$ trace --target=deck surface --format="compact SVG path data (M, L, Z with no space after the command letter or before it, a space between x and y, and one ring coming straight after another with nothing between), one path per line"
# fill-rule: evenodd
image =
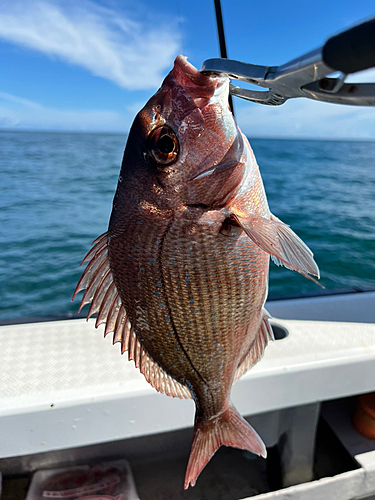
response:
M94 321L69 320L55 322L2 326L0 330L0 349L2 361L0 368L0 458L87 445L192 427L195 406L191 400L178 400L156 393L125 355L121 357L119 345L112 346L111 338L103 339L103 329L94 330ZM260 413L368 392L375 390L375 324L285 320L274 319L276 323L285 326L289 332L288 336L269 345L263 359L235 384L232 390L232 400L243 415L255 415Z

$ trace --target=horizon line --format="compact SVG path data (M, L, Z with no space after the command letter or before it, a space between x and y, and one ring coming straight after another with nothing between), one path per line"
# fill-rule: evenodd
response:
M104 130L79 130L57 129L32 129L10 128L0 127L0 133L4 133L8 132L15 133L45 133L68 134L75 134L116 135L127 136L129 132L112 131ZM375 138L361 138L345 137L339 138L335 137L331 138L313 137L283 136L257 136L244 134L249 140L282 140L305 141L315 141L338 142L375 142Z

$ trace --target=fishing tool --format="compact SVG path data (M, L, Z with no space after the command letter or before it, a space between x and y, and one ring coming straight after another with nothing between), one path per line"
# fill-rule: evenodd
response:
M375 67L375 18L329 38L323 46L282 65L278 66L261 66L224 58L209 59L203 62L201 72L207 74L226 75L232 80L237 80L268 89L264 91L243 88L230 83L230 94L257 103L269 105L280 105L292 98L303 97L319 101L341 104L364 106L375 106L375 83L345 83L347 75Z

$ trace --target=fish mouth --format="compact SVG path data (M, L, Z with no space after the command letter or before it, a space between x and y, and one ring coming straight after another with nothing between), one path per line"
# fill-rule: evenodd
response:
M229 89L229 80L227 77L209 76L202 73L189 62L187 61L187 57L180 55L178 55L175 60L172 72L173 76L177 81L186 91L194 101L197 107L201 109L209 104L212 99L216 101L224 93L228 93Z
M184 75L197 85L206 87L213 85L213 78L209 76L202 73L189 62L188 63L187 57L181 55L177 55L175 62L175 67L177 66L183 73Z

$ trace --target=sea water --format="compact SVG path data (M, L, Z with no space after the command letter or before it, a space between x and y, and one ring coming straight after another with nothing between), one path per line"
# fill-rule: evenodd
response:
M71 302L71 296L82 271L78 266L94 238L106 231L126 139L125 135L110 134L2 131L0 139L0 320L54 316L70 317L77 312L79 301ZM279 218L291 226L313 251L321 272L321 283L328 290L375 288L375 142L318 141L255 139L250 138L263 178L271 210ZM297 273L271 264L269 298L319 293L321 288Z

